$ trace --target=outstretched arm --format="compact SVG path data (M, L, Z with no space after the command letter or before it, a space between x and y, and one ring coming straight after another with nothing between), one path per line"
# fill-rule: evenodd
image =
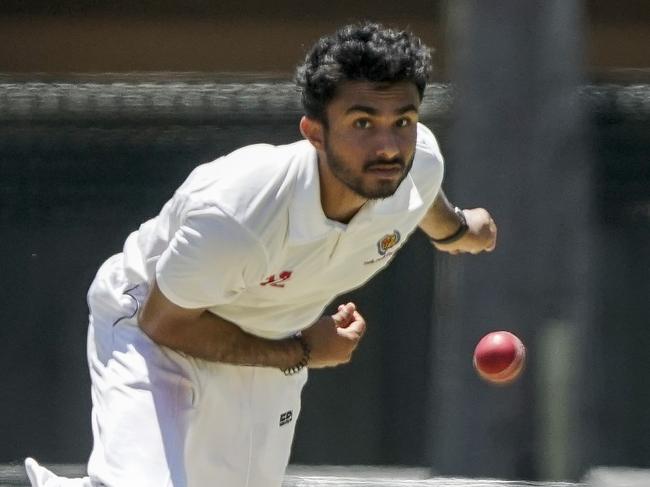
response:
M434 246L439 250L453 254L466 253L477 254L484 251L490 252L496 247L497 226L488 212L482 208L460 210L463 215L459 215L455 207L450 203L442 189L419 224L420 228L431 238ZM462 228L466 225L466 229Z

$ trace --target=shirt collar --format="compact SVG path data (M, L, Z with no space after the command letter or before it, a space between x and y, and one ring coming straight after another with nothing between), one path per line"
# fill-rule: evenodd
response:
M346 229L347 225L328 219L323 211L320 199L320 186L317 153L314 147L307 141L302 141L307 147L308 154L300 158L293 197L289 209L289 239L294 243L304 243L324 238L329 233L333 231L342 231ZM402 182L395 193L391 197L368 202L350 223L360 220L370 220L377 216L386 216L409 212L415 210L423 205L423 201L410 173Z

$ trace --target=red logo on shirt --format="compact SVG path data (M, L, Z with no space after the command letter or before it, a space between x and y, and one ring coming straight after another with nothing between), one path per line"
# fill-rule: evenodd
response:
M263 286L269 285L275 287L284 287L283 283L289 279L292 275L292 271L283 271L277 276L273 274L267 277L265 281L261 282L260 285Z

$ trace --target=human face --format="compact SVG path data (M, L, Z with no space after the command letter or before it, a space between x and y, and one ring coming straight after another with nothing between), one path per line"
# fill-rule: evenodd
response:
M344 82L338 89L337 93L326 109L327 123L324 135L324 150L327 166L336 180L358 196L367 199L379 199L392 196L410 170L415 153L416 137L420 99L416 86L411 82L383 83L360 81Z

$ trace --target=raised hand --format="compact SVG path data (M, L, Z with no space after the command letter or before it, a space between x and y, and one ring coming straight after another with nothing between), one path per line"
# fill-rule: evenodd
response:
M349 362L354 351L358 345L365 332L366 326L365 320L357 310L353 302L338 306L338 311L332 316L323 316L308 328L302 331L302 336L310 347L311 353L309 367L314 368L332 367Z

